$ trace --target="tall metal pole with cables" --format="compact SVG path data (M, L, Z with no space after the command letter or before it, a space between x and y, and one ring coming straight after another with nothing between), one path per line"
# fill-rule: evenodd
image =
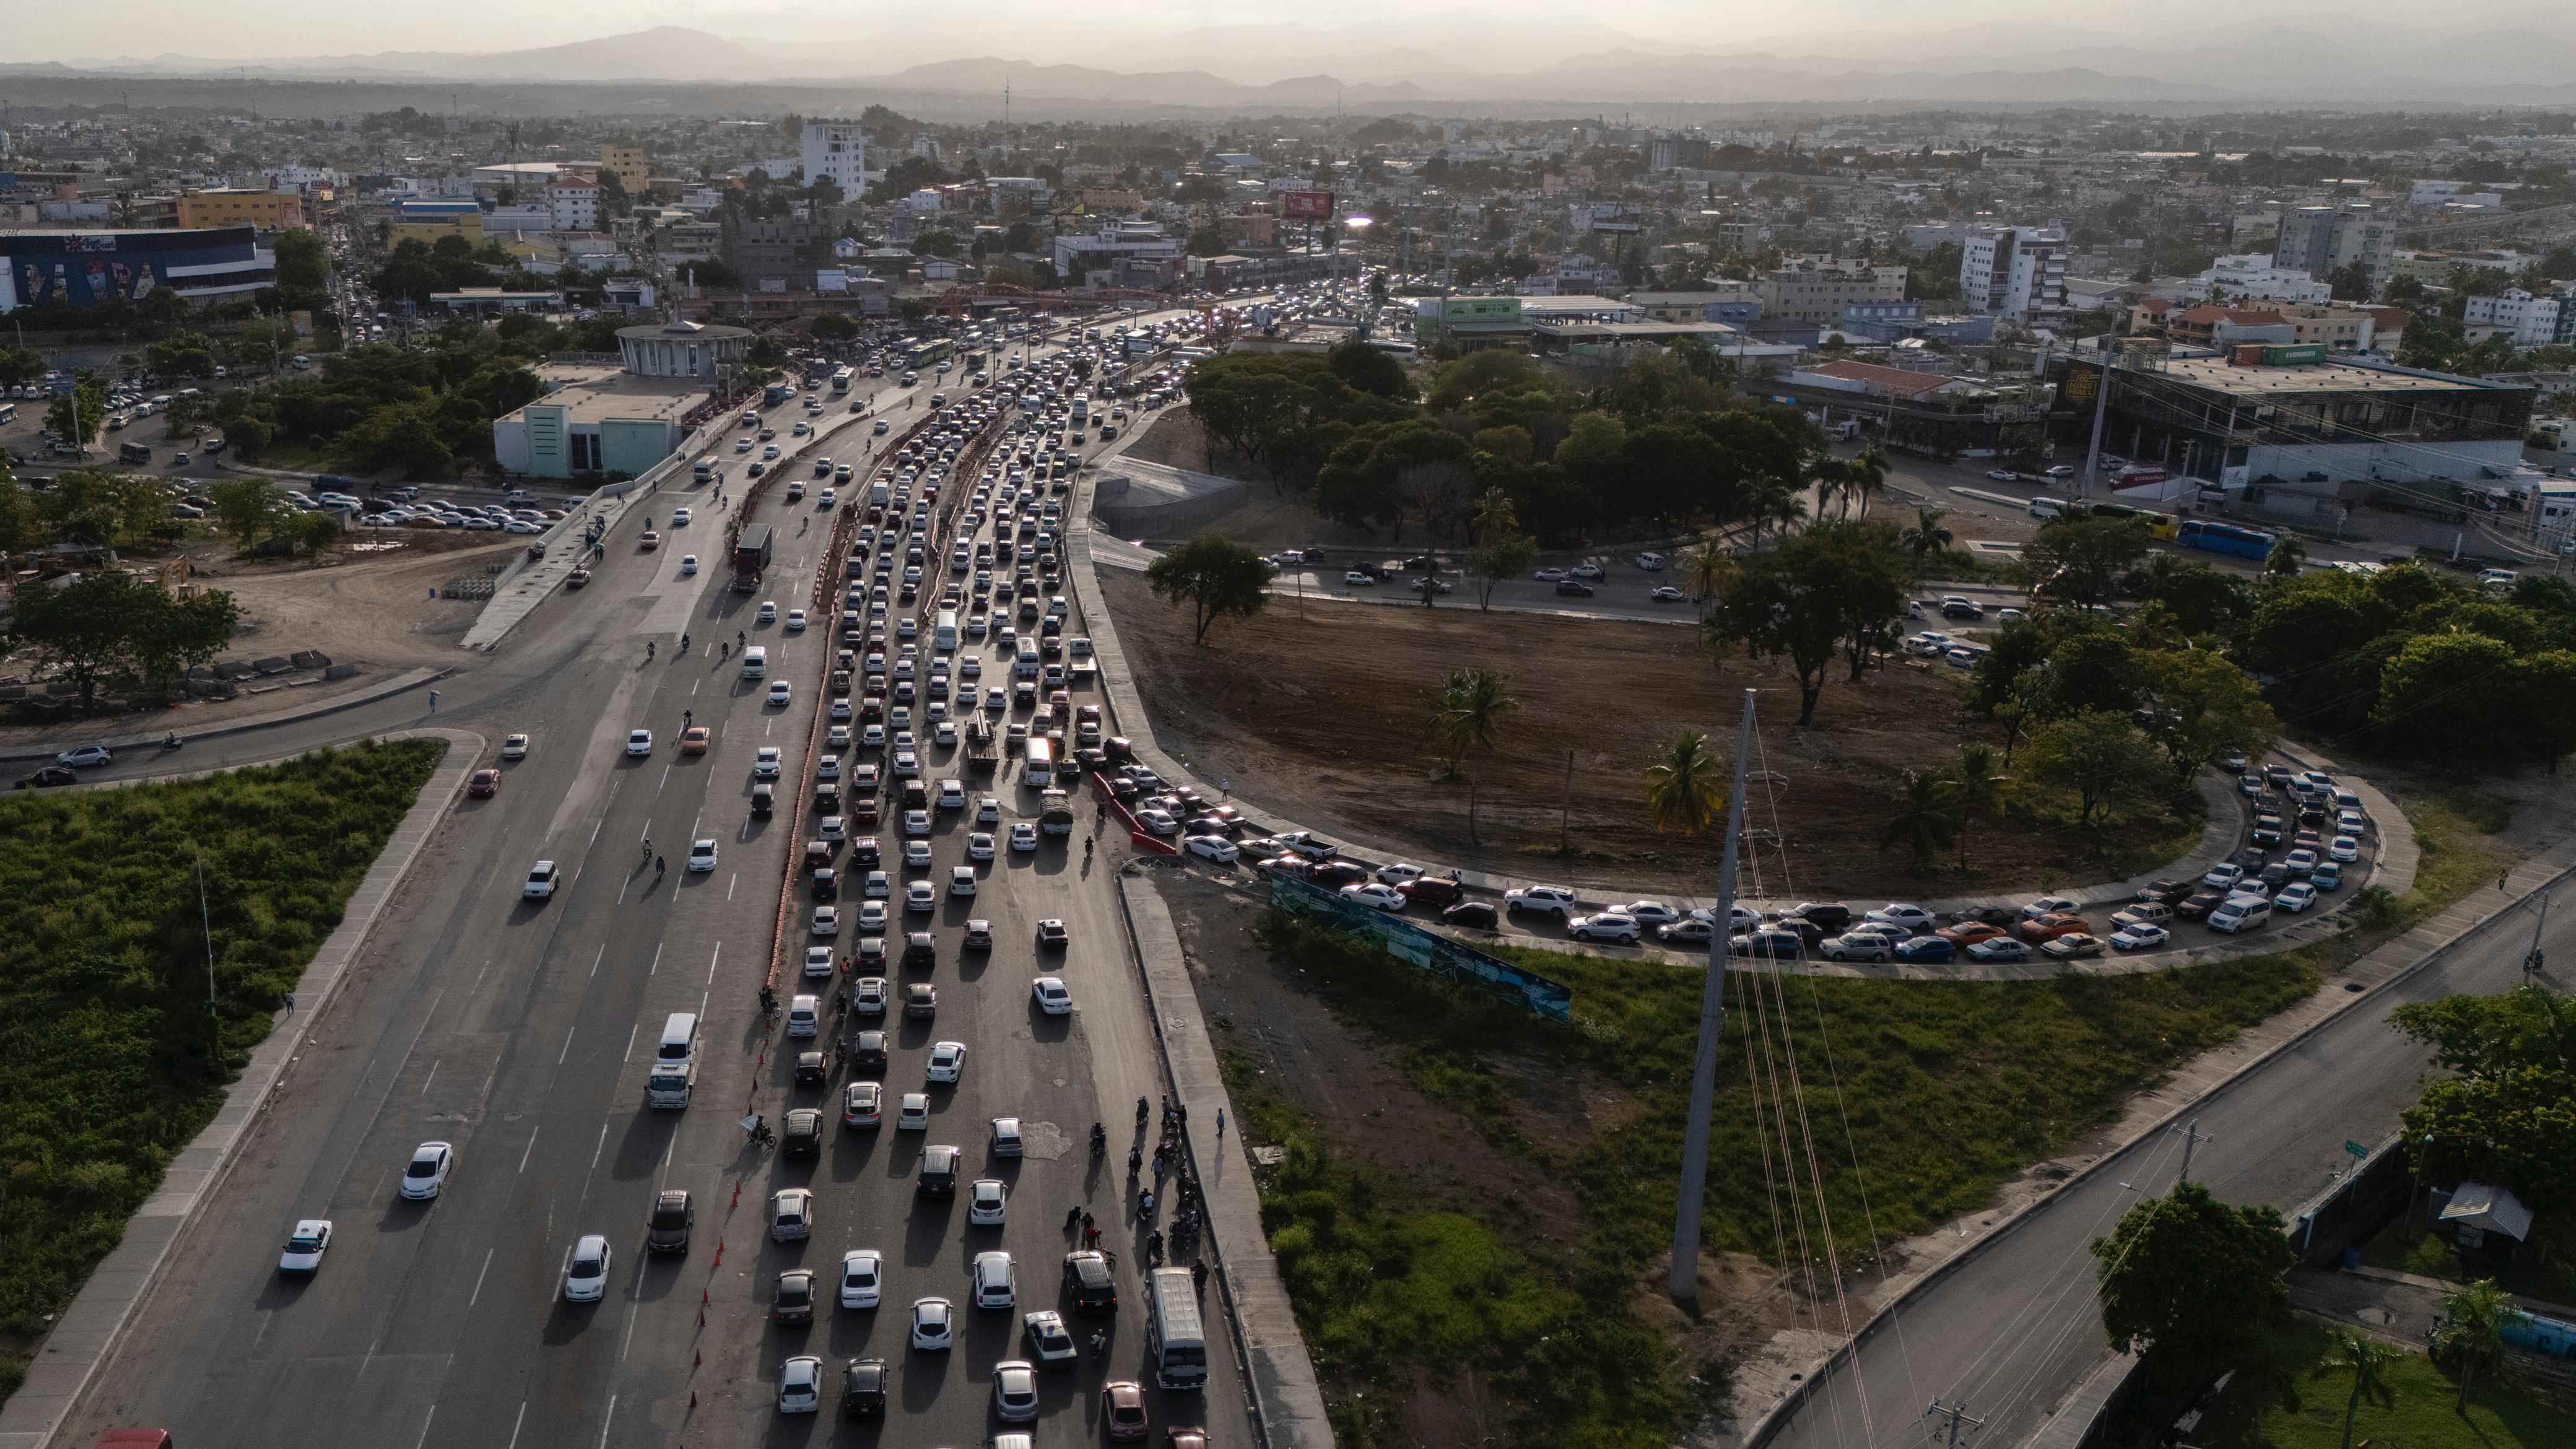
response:
M1724 1012L1724 982L1734 900L1756 692L1746 688L1734 758L1717 895L1715 903L1685 1141L1668 1291L1679 1301L1697 1300L1697 1269L1715 1076Z

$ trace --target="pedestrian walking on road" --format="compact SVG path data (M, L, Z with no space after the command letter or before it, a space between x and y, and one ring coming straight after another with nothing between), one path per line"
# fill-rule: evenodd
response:
M429 712L434 715L437 709L438 693L435 689L428 693Z
M1221 1106L1217 1113L1215 1121L1215 1130L1217 1139L1221 1141L1225 1131L1226 1120L1225 1111Z
M1079 1224L1083 1211L1078 1203L1068 1209L1068 1213L1064 1225L1068 1231L1072 1230Z

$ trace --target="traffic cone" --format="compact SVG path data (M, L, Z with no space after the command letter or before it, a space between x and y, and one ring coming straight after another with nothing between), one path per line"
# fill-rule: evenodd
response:
M693 1352L693 1370L702 1365L702 1352Z
M720 1240L718 1248L715 1255L714 1266L720 1266L723 1252L723 1242Z
M692 1412L697 1406L697 1396L694 1390L692 1392L689 1405L689 1408Z

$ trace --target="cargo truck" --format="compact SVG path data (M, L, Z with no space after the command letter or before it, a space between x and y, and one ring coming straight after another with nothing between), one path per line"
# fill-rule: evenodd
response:
M771 526L764 524L751 524L743 527L736 540L733 559L732 592L749 595L758 589L763 575L773 556L774 548Z

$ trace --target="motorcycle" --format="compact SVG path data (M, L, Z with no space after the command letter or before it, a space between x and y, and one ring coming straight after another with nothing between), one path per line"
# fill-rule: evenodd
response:
M183 739L174 732L164 737L160 747L165 751L180 749L184 743Z

